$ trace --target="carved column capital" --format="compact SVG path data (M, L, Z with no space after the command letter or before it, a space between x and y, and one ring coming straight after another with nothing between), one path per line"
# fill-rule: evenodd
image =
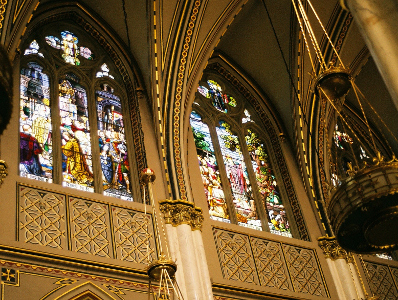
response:
M329 258L333 260L340 259L345 259L348 263L352 263L353 261L353 254L343 249L338 243L336 238L334 237L330 237L324 236L318 238L318 243L319 247L323 250L324 253L326 258Z
M172 226L177 226L183 224L187 224L191 226L192 230L201 230L203 221L204 220L203 216L202 209L198 207L195 207L193 203L187 201L181 200L164 200L160 201L159 200L160 210L164 215L165 223L174 225Z

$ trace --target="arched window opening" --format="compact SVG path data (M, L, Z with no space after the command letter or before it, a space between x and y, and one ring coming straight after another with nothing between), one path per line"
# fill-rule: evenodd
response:
M50 28L42 30L53 33L34 38L26 47L21 67L20 84L20 175L27 178L56 183L69 187L89 192L97 192L124 200L133 201L128 143L126 137L126 118L123 101L124 92L121 88L114 66L102 49L85 38L84 34L77 35L68 29L59 31L59 36ZM96 61L92 49L94 49L103 61ZM58 123L59 128L53 128ZM51 71L44 72L43 68ZM50 100L58 97L57 101Z
M292 236L287 214L278 185L278 180L272 167L270 158L266 149L265 137L260 136L261 125L256 123L257 118L249 104L239 97L236 98L224 92L222 87L217 81L210 79L204 84L198 87L198 96L195 107L190 116L191 127L194 137L202 180L209 209L210 218L214 220L232 223L258 230L265 230L279 235Z
M50 104L50 84L49 77L43 72L43 68L35 62L27 63L27 67L21 69L20 78L20 175L29 178L48 182L52 182L53 177L52 124Z
M96 101L98 121L98 130L100 154L104 193L105 195L117 197L126 200L132 200L130 185L130 172L127 147L123 117L121 99L117 96L113 94L114 89L107 84L100 84L100 90L96 90Z
M79 84L79 80L77 76L73 74L67 74L66 79L61 80L59 87L59 105L61 121L62 155L63 185L70 187L92 192L94 191L93 186L94 177L93 175L91 142L86 89Z

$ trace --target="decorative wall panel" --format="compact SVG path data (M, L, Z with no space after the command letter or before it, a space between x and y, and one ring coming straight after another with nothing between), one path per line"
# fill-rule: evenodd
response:
M67 248L66 237L65 210L65 196L60 194L24 186L19 186L18 190L19 224L19 239L27 243L36 244L61 249Z
M214 234L219 258L224 278L234 280L250 283L254 283L258 284L258 280L256 272L252 252L251 254L250 244L248 236L241 234L229 232L217 229L214 229Z
M111 237L109 227L109 213L107 205L86 200L71 197L69 198L70 212L71 234L72 250L77 252L88 253L104 257L112 257L110 249L110 239Z
M392 300L398 299L398 292L397 287L395 284L397 281L394 282L393 275L397 280L397 269L390 269L388 266L369 262L364 262L365 266L365 271L370 288L372 293L380 297L380 300Z
M330 297L318 261L315 251L311 249L307 249L287 244L259 238L239 233L224 230L217 228L213 228L214 238L218 253L220 264L224 279L235 280L260 285L272 288L323 297Z
M23 242L79 252L109 258L115 258L131 262L145 264L157 257L153 228L152 215L148 213L147 216L142 212L88 199L82 199L66 194L58 193L22 184L17 184L18 197L17 214L18 218L17 239Z
M316 256L313 250L301 248L289 245L283 245L283 248L290 274L293 285L296 292L304 293L313 295L327 297L327 293L324 285L322 276L318 265Z
M258 273L259 279L261 285L285 290L293 290L289 277L287 268L284 259L280 243L264 240L257 238L252 237L250 239L254 257Z
M116 207L112 207L113 224L116 252L116 257L119 259L139 263L147 263L152 261L155 257L155 248L153 236L153 227L151 215Z

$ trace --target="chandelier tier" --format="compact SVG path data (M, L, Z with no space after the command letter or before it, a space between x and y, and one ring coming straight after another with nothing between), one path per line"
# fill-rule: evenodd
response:
M387 252L398 249L398 234L392 234L389 229L398 228L398 160L394 157L389 161L384 161L384 158L379 154L378 158L374 159L375 164L371 166L366 166L361 169L352 169L348 171L351 176L344 180L340 186L333 191L328 207L328 214L339 244L345 249L355 252L366 253L374 253Z
M331 181L334 180L329 199L326 199L326 209L334 235L341 246L348 251L363 253L378 253L387 252L398 249L398 235L390 232L387 228L398 228L398 161L390 146L391 153L381 152L373 137L374 133L371 128L362 103L366 101L370 107L391 135L391 131L386 125L376 111L366 99L354 82L349 70L344 65L338 53L325 29L310 0L292 0L292 4L299 22L301 32L312 67L312 81L320 99L327 99L334 112L335 125L339 117L355 137L366 157L356 158L357 154L351 145L351 161L344 162L336 159L335 167L331 163L330 174ZM367 126L368 138L360 138L345 119L344 105L345 97L352 89L362 114L362 121ZM331 63L327 64L307 15L307 11L312 12L321 28L322 32L337 58L337 67ZM342 170L333 174L333 169ZM369 149L366 153L364 149ZM386 159L387 155L391 159Z

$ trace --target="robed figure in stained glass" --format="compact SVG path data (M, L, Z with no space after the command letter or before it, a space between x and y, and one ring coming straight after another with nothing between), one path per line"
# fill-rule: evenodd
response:
M93 179L93 174L91 173L87 164L85 155L82 152L79 142L78 136L84 134L82 131L75 131L75 136L71 135L67 130L63 134L63 138L66 143L62 147L62 151L66 158L66 169L67 173L72 175L76 179L79 184L92 185Z
M23 132L20 133L20 163L24 168L26 173L31 174L38 176L44 175L41 164L39 160L39 156L43 151L43 150L36 138L31 134L32 130L29 125L23 125Z

